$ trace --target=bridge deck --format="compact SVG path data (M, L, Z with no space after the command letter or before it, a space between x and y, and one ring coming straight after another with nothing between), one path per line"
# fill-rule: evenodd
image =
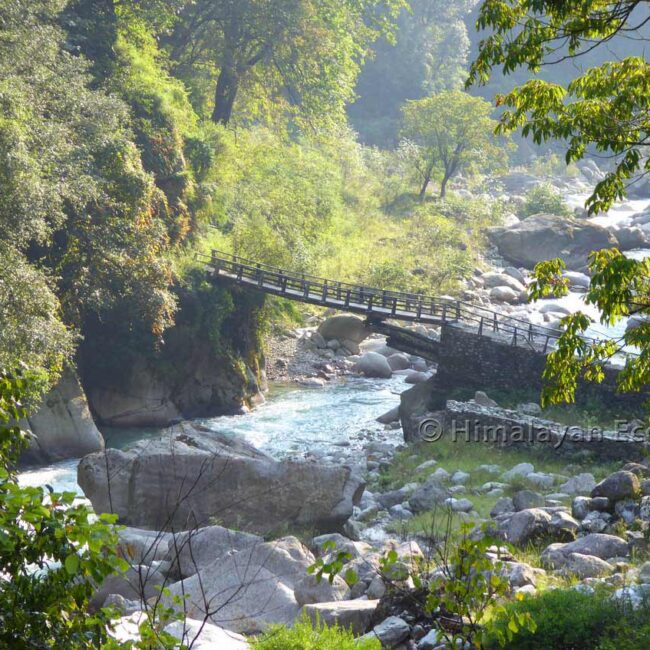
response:
M218 251L213 251L211 256L201 256L214 279L218 278L258 291L302 302L363 315L370 320L380 321L389 319L433 325L460 324L476 328L479 334L491 335L496 334L502 339L510 339L513 345L524 345L541 352L546 352L562 334L560 330L537 325L469 303L447 297L429 297L419 294L382 290L365 286L345 283L294 272L259 263Z

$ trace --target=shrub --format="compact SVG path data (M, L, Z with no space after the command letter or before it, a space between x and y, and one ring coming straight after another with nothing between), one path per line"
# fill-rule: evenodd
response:
M504 647L508 650L586 650L600 648L599 643L607 631L612 629L617 625L622 614L621 604L611 599L607 592L586 593L573 589L554 589L538 595L509 603L503 612L496 615L487 627L484 647L489 650ZM514 617L523 614L530 614L537 626L534 633L524 627L515 631L508 626ZM626 645L605 646L608 647L630 647Z
M381 645L378 639L371 639L360 641L349 631L336 626L328 627L320 622L315 625L305 616L291 628L280 626L275 626L252 642L252 650L381 650Z
M571 216L573 213L570 207L567 205L562 196L553 186L547 183L543 183L533 188L527 193L525 202L522 212L522 217L524 218L541 213L547 213L562 216Z

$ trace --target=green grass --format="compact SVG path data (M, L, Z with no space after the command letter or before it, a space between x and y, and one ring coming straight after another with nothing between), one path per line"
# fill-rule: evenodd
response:
M314 624L305 616L289 628L282 626L275 626L253 641L251 646L252 650L381 650L381 643L375 638L360 641L350 632L339 627L328 627L320 623Z
M620 468L618 463L595 463L585 460L583 455L569 454L562 450L556 451L540 447L498 447L486 444L461 441L456 442L444 439L434 443L418 443L398 453L390 466L383 469L377 482L369 489L384 491L400 488L410 482L423 482L440 467L452 474L458 470L470 473L470 478L465 482L466 492L454 496L458 498L468 498L474 505L479 519L489 519L489 513L498 498L477 492L485 482L500 482L500 474L518 464L525 462L532 463L538 472L570 476L582 472L591 472L598 481ZM429 512L421 513L408 520L391 523L389 528L392 532L404 535L442 535L446 526L443 508L437 513ZM523 489L541 490L522 478L511 482L504 490L504 496L511 496L516 492ZM434 458L438 462L434 467L420 472L415 471L419 464ZM499 465L502 471L496 475L476 468L481 465ZM453 528L457 530L463 520L462 516L454 515ZM559 492L561 487L557 484L547 492ZM571 499L567 499L565 505L570 505Z

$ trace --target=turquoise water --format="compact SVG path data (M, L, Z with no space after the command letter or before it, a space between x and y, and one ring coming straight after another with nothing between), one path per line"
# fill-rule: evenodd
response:
M400 376L387 380L372 380L359 377L351 377L327 384L322 388L305 388L294 385L272 385L266 404L245 415L198 420L202 424L213 430L239 436L275 457L318 451L325 452L349 444L352 448L359 447L365 438L388 440L397 443L401 441L401 430L387 431L374 419L399 404L399 394L408 387ZM81 493L76 481L76 470L79 458L21 472L19 479L21 484L37 486L51 485L56 491L71 491ZM161 429L104 429L103 432L108 448L125 448L139 440L159 435Z

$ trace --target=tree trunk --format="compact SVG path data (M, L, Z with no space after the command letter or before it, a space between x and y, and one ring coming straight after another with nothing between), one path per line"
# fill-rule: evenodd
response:
M450 179L450 178L446 173L441 183L440 199L441 198L445 198L446 194L446 190L447 184Z
M215 103L212 118L213 122L225 125L229 123L232 113L235 100L237 95L239 83L239 79L236 73L231 69L224 67L221 71L218 80L215 93Z
M428 186L429 186L431 178L430 175L426 175L424 179L424 182L421 188L419 195L419 199L420 201L424 200Z

